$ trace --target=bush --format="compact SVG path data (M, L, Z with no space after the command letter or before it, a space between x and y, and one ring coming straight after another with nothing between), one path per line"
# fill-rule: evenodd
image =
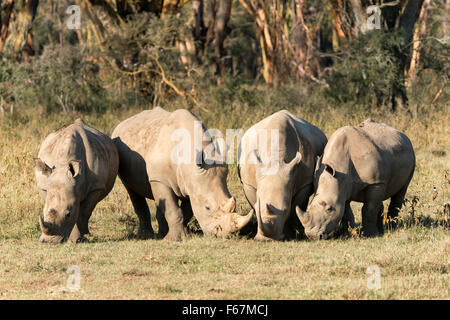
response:
M327 83L331 86L326 92L326 96L339 103L353 101L355 101L360 104L384 105L391 96L394 88L400 88L403 84L402 79L397 75L401 74L399 59L403 47L402 38L397 32L386 32L382 30L377 30L360 36L348 44L348 48L343 50L336 56L335 63L335 71L328 76Z
M56 46L47 46L39 57L30 64L24 64L17 66L14 74L12 80L15 86L14 95L15 100L22 105L27 106L33 106L38 105L45 106L48 113L57 110L62 110L67 113L73 111L103 111L112 104L107 97L106 91L99 79L98 74L99 71L98 66L90 61L83 47L79 46L66 45L62 47Z

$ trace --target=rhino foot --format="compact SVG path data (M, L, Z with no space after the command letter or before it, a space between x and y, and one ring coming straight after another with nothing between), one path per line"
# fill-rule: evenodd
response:
M164 240L171 241L181 241L185 239L187 235L187 232L185 228L179 228L175 229L171 229L164 238Z
M137 233L137 238L142 239L149 239L154 238L154 233L152 229L144 228L139 228L138 232Z

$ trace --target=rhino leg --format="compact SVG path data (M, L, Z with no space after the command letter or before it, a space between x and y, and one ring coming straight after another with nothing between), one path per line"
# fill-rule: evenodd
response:
M151 219L150 212L146 199L127 187L126 188L128 193L134 209L138 217L139 221L138 238L144 238L153 237L154 233L151 223Z
M193 211L189 200L182 200L181 203L181 208L183 213L184 219L184 225L186 229L187 227L187 225L193 216Z
M366 188L364 200L364 204L362 210L362 219L363 235L370 237L376 236L379 234L378 227L378 219L380 211L380 207L382 206L382 202L385 192L385 186L382 184L378 184L374 185L371 185Z
M304 187L294 195L292 202L291 208L291 212L286 223L284 232L287 239L291 239L296 238L296 230L300 230L300 232L303 232L303 226L300 222L295 211L297 205L304 211L308 210L307 209L309 198L314 191L313 184L311 184Z
M384 208L383 204L381 203L379 210L379 211L377 219L377 226L378 232L380 235L384 234L383 218Z
M355 220L353 212L350 205L350 201L347 201L345 207L344 215L343 216L341 221L343 226L347 229L348 227L353 228L355 227Z
M255 207L257 199L256 190L256 189L249 185L243 184L244 194L248 202L252 207L253 208Z
M389 204L387 217L388 217L387 221L388 227L389 230L393 230L397 228L398 222L397 220L398 214L403 204L403 201L408 187L408 183L407 185L403 187L400 191L393 196L391 197L390 204Z
M87 196L80 204L79 214L77 222L74 227L69 237L68 241L74 243L81 242L85 241L84 235L89 234L88 222L90 218L92 213L100 199L103 190L97 190L88 194Z
M183 210L178 206L178 198L170 188L158 182L152 182L151 185L152 192L154 197L157 209L157 218L159 225L159 236L164 238L165 240L180 241L186 237L186 229L184 226Z

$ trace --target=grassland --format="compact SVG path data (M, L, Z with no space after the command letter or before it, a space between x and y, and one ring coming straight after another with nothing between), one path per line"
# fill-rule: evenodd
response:
M48 115L25 112L3 118L0 122L0 299L277 299L450 299L449 259L450 251L449 212L445 210L445 204L449 203L450 169L450 119L448 109L422 111L414 115L395 115L388 113L325 108L313 110L297 107L291 109L294 113L318 126L329 136L339 127L350 124L356 124L368 117L385 122L405 132L410 138L415 148L418 166L407 194L407 201L400 214L404 225L398 230L373 239L360 238L357 234L319 242L297 241L270 243L259 243L239 234L229 239L217 239L194 234L185 241L176 243L154 239L142 240L136 239L137 221L127 194L119 179L108 197L97 206L90 221L90 242L82 244L44 245L38 242L39 233L38 216L42 209L42 202L35 188L33 159L46 135L80 116L89 124L109 134L118 123L139 110L120 110L102 115ZM277 107L255 110L247 106L230 110L205 113L194 109L209 128L241 128L245 129L275 111ZM237 211L247 213L249 209L236 173L236 166L231 164L228 181L230 191L237 199ZM74 292L66 289L67 269L70 265L77 265L81 272L81 290ZM367 267L377 265L381 274L381 287L377 290L367 289ZM354 204L356 219L360 221L360 205ZM433 192L434 186L438 192L436 197ZM153 216L155 207L150 203Z

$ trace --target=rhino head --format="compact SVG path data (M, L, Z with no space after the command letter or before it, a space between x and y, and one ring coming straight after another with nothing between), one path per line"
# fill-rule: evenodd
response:
M59 163L55 166L51 167L38 158L35 161L35 170L38 188L41 195L45 202L43 213L40 217L40 226L42 233L40 240L41 242L56 243L61 243L67 240L75 242L79 239L77 234L70 237L78 218L80 205L79 189L83 182L82 166L80 161L76 160L69 161L65 163Z
M258 230L255 239L260 241L269 240L284 240L283 228L290 214L294 187L295 175L295 169L302 159L301 153L297 152L295 157L289 162L282 162L278 164L277 170L266 170L267 168L258 156L254 149L252 157L256 158L256 170L257 190L256 194L257 198L255 208L258 224Z
M305 230L306 236L312 240L326 239L328 234L336 229L344 214L345 210L346 193L345 186L349 184L344 182L346 178L344 173L336 172L331 165L323 164L320 169L316 192L306 212L302 211L297 205L296 213Z
M189 191L189 197L194 215L198 221L202 231L206 234L222 237L226 237L235 232L239 231L251 221L253 210L244 216L235 213L236 201L230 194L227 187L226 180L228 172L228 168L226 164L203 164L196 164L185 171L184 179Z

